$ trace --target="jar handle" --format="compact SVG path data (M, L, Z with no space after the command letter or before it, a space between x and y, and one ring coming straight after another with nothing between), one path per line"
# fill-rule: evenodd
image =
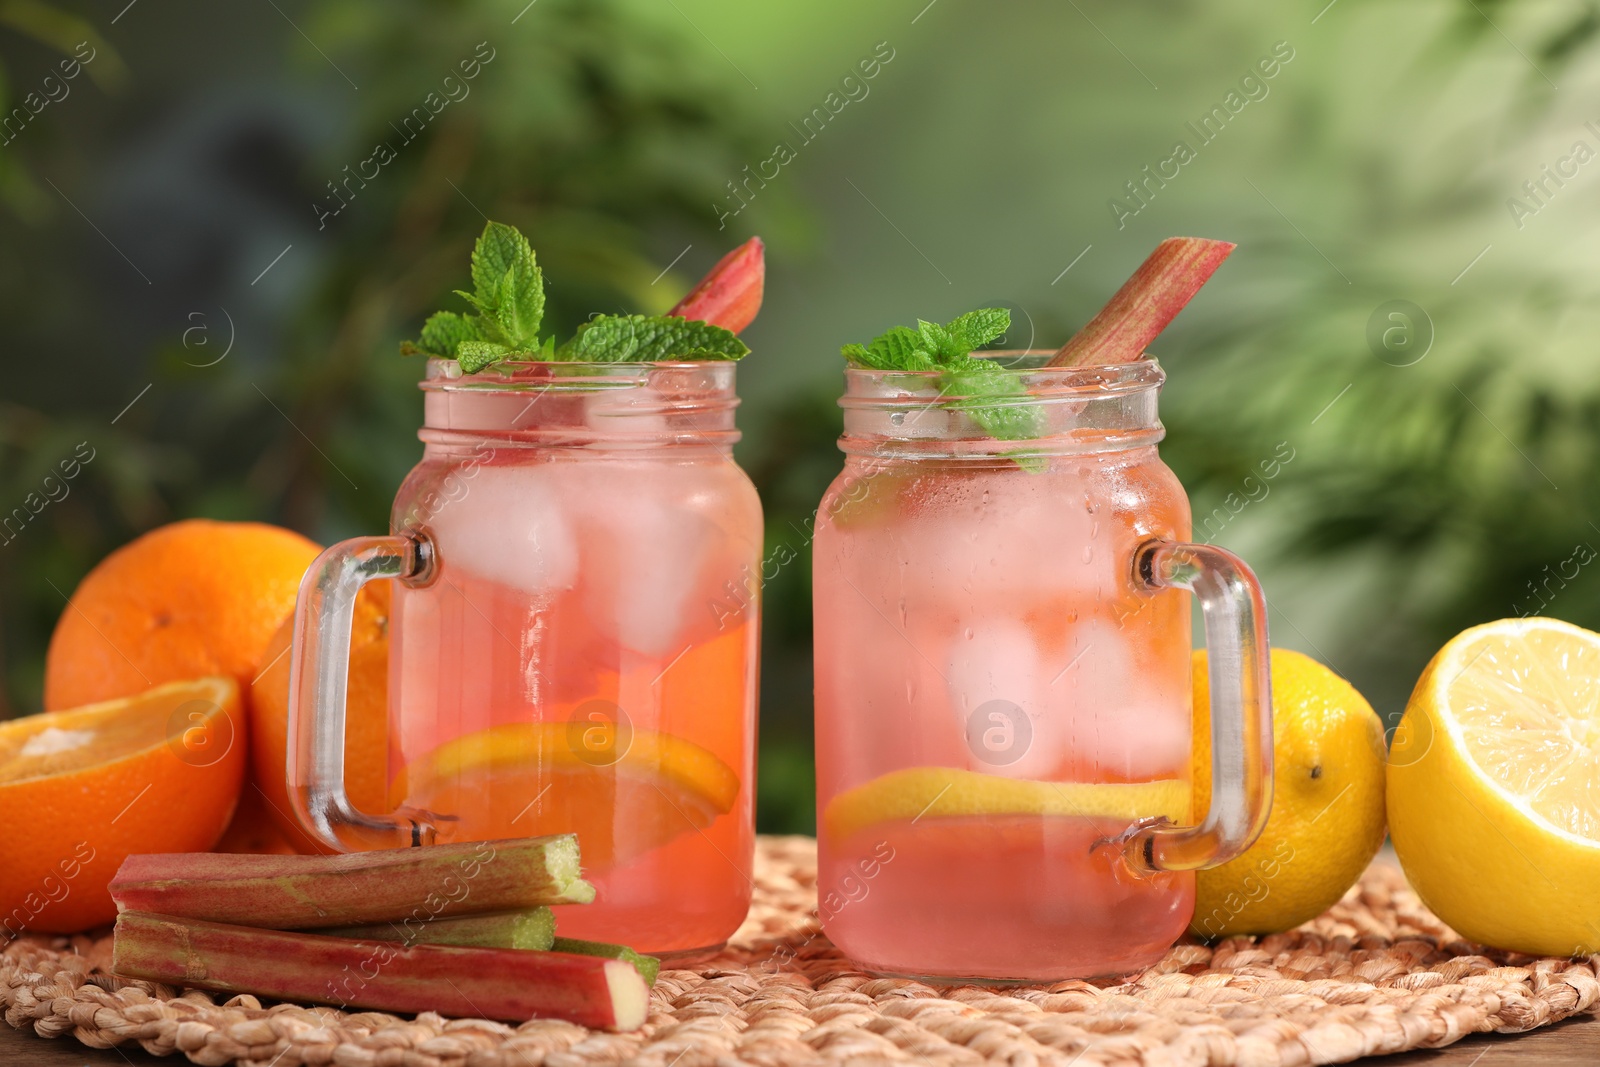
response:
M1264 594L1249 566L1232 553L1210 545L1152 540L1142 545L1134 554L1134 579L1144 590L1184 589L1196 593L1202 608L1208 649L1209 673L1212 783L1208 814L1198 826L1177 826L1165 820L1150 820L1132 827L1122 838L1127 863L1139 872L1194 870L1218 866L1243 853L1260 835L1271 809L1273 773L1272 706L1270 683L1270 655Z
M345 793L345 736L348 669L355 600L363 584L378 578L396 578L412 586L426 585L434 573L435 550L432 540L422 531L413 530L390 536L357 537L337 543L322 552L307 570L299 586L291 651L286 766L288 793L295 816L306 832L335 851L345 852L431 843L434 828L426 813L403 809L381 816L356 810Z

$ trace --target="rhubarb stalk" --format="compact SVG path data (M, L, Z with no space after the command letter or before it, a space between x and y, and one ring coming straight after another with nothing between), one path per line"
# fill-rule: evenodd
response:
M647 984L653 985L659 972L661 961L656 957L644 955L627 946L568 938L556 937L550 947L557 952L623 960L633 965Z
M1149 345L1193 297L1235 248L1232 242L1178 236L1164 240L1093 319L1056 352L1048 365L1054 367L1096 366L1138 360Z
M329 936L398 942L405 944L427 944L526 950L549 950L553 947L555 923L553 913L546 906L512 912L434 919L430 920L413 918L393 922L317 929L313 932ZM575 953L577 949L560 949Z
M405 1013L433 1011L448 1015L518 1021L534 1018L560 1018L593 1029L625 1031L641 1027L647 1015L649 991L639 972L626 961L571 954L430 945L404 945L271 930L127 911L119 915L115 928L112 971L116 976L226 992Z
M595 888L579 876L579 848L575 835L438 845L328 856L296 856L194 853L129 855L109 885L119 911L141 911L284 930L433 919L569 903L588 903L594 899Z
M759 237L754 237L725 256L668 314L686 319L704 321L736 333L740 332L754 320L762 303L764 288L764 246Z

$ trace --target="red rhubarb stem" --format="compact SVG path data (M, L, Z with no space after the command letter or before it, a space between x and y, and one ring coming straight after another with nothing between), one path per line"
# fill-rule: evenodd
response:
M716 265L668 314L686 319L704 321L738 334L753 321L760 309L764 291L764 246L759 237L754 237L723 257Z
M579 876L579 850L575 836L568 834L534 838L448 844L328 856L189 853L132 855L126 859L109 886L120 911L142 911L283 930L434 919L594 900L595 888Z
M626 960L559 953L366 941L207 922L136 912L123 912L115 926L112 968L114 975L219 991L405 1013L433 1011L448 1015L519 1021L535 1018L562 1019L595 1029L625 1031L641 1027L648 1012L649 991L639 972Z
M1054 367L1093 366L1135 361L1143 356L1146 348L1187 304L1237 246L1232 242L1177 236L1163 241L1102 309L1055 354L1048 365Z

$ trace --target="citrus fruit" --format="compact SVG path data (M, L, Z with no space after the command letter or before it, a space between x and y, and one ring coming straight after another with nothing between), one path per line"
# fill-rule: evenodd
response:
M387 797L388 736L387 705L388 619L391 600L390 582L378 581L366 585L356 597L350 642L346 708L345 782L347 795L358 810L374 813L388 812ZM237 840L240 851L266 851L275 836L299 852L333 851L308 836L295 820L288 797L285 771L287 738L290 658L294 619L291 612L268 643L262 657L264 665L250 689L251 770L246 802L259 805L259 812L274 825L277 835L258 831L258 837Z
M1469 629L1446 644L1423 671L1394 737L1388 774L1389 831L1405 874L1425 904L1456 931L1475 942L1531 954L1563 956L1600 951L1600 678L1600 635L1553 619L1526 618L1494 622Z
M1187 821L1190 793L1187 783L1175 779L1136 783L1055 782L1018 779L946 767L914 767L888 773L833 797L823 815L825 830L838 841L874 824L927 817L1031 815L1038 816L1070 816L1124 823L1147 817L1164 815L1176 821Z
M230 675L246 688L259 670L263 648L294 605L300 577L319 551L317 545L292 531L257 523L198 520L181 521L150 531L107 556L78 584L52 635L46 659L44 705L49 711L130 695L164 682L218 674Z
M688 741L665 734L610 724L592 725L582 722L513 723L492 727L449 741L406 767L391 786L392 807L404 803L444 816L459 815L459 823L440 822L441 836L452 840L489 839L569 832L577 833L586 869L603 872L692 830L702 830L734 807L741 785L738 775L713 753Z
M1360 693L1331 669L1298 652L1275 648L1271 654L1274 742L1274 783L1272 811L1259 839L1240 856L1216 868L1196 872L1196 909L1190 932L1203 938L1285 931L1323 913L1355 883L1383 842L1385 821L1383 726L1379 717ZM1206 652L1194 653L1193 688L1195 731L1192 771L1196 813L1208 810L1211 775L1209 694Z
M136 696L0 723L0 916L0 942L25 931L69 934L112 919L117 912L106 887L124 858L133 853L208 850L226 827L238 797L246 763L245 723L236 682L225 676L159 685Z

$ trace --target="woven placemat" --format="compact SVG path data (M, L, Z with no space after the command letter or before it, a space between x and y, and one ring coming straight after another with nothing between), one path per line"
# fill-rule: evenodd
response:
M1127 980L1014 988L936 987L909 980L874 978L856 971L818 931L815 921L815 844L808 838L762 838L758 847L754 909L728 949L693 970L664 970L655 988L651 1020L638 1034L608 1035L563 1022L535 1020L514 1028L493 1021L349 1012L212 995L108 977L111 939L23 937L0 953L0 1001L7 1023L53 1037L70 1034L93 1048L137 1042L154 1054L182 1051L193 1063L365 1067L581 1067L592 1064L706 1067L745 1063L773 1067L924 1061L943 1064L1125 1064L1263 1067L1348 1061L1361 1056L1445 1045L1478 1031L1527 1031L1591 1009L1600 1001L1599 956L1575 960L1510 956L1467 944L1424 909L1394 866L1376 862L1339 905L1297 931L1258 940L1238 937L1215 946L1181 943L1155 968Z

